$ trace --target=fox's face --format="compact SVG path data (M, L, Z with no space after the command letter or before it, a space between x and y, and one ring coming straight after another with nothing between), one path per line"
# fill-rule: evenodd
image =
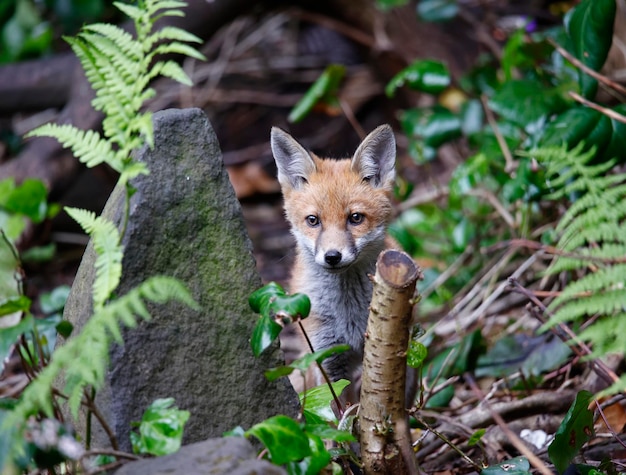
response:
M395 175L395 140L390 127L386 125L376 129L365 138L351 159L321 159L306 150L287 133L277 128L272 128L271 141L272 149L278 168L278 176L284 196L286 216L290 222L300 252L310 265L316 265L331 273L339 273L361 262L372 263L384 246L387 225L391 214L390 196Z

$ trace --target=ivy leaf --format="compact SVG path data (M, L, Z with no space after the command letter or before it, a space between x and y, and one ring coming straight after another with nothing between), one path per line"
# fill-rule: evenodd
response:
M269 347L279 335L282 329L282 326L275 322L268 314L264 314L260 318L254 328L251 339L252 350L255 357L259 357L263 351Z
M289 123L296 123L302 120L313 108L317 103L332 101L335 97L337 91L346 71L345 66L337 64L330 64L293 108L288 117Z
M18 213L26 216L36 223L43 221L47 215L47 191L42 181L37 179L27 178L19 186L15 187L5 200L3 200L3 207L7 210L14 213Z
M173 398L157 399L148 407L143 415L140 423L134 423L139 426L139 432L131 432L131 441L134 453L143 454L149 454L157 456L167 455L176 452L180 448L185 424L190 417L190 413L171 406L175 403Z
M249 296L249 304L253 311L257 313L263 313L265 312L271 298L278 296L286 295L286 293L282 287L275 282L271 282L266 285L258 289Z
M267 449L271 460L274 464L279 465L294 461L299 461L310 455L311 451L308 438L298 423L289 417L282 415L277 415L255 425L245 432L246 437L253 436L260 440Z
M537 132L550 114L558 112L566 105L558 89L548 89L536 80L513 80L505 83L489 101L489 107L500 116L532 134Z
M321 437L307 432L310 451L310 455L306 457L302 460L297 462L293 461L287 464L287 469L289 474L316 475L323 472L323 469L331 462L331 455L324 445L324 442Z
M612 43L613 30L616 10L616 0L584 0L565 18L565 26L571 40L575 56L584 64L594 70L599 71L605 62ZM582 95L588 98L593 98L597 89L597 81L580 70L579 79Z
M409 343L409 346L407 354L407 363L409 367L416 368L421 368L427 356L428 352L426 346L420 342L412 339Z
M24 318L16 325L6 328L0 328L0 372L3 368L5 359L9 356L11 349L16 342L23 334L32 330L34 322L32 315L29 315Z
M289 375L295 370L305 371L313 364L324 360L334 354L338 354L349 350L350 346L346 344L342 345L337 345L323 350L319 350L313 353L307 353L302 357L295 360L288 365L272 369L265 372L265 375L268 380L273 381L283 376Z
M449 20L453 18L457 15L459 8L456 0L421 0L417 7L417 12L421 19L428 22L441 22Z
M426 146L436 148L451 140L461 136L461 121L459 117L446 109L438 107L434 109L412 109L405 111L401 114L400 119L403 129L410 137L422 140Z
M386 95L392 98L396 90L406 84L412 89L432 94L439 94L450 85L450 74L446 66L442 62L431 60L421 60L413 63L398 73L388 84L385 89Z
M327 384L323 384L299 394L300 403L303 405L306 419L309 420L308 414L312 415L314 419L329 422L336 422L336 418L332 410L330 405L333 400L332 394ZM331 384L334 391L337 396L351 383L348 380L342 379Z
M0 303L0 317L11 314L17 312L23 312L28 311L30 307L31 301L28 297L21 295L17 295L2 300Z
M593 395L590 391L583 390L578 393L574 402L567 413L555 435L554 439L548 448L548 453L551 460L560 474L564 473L567 468L573 459L579 452L580 448L589 440L593 434L593 412L588 408L593 399Z

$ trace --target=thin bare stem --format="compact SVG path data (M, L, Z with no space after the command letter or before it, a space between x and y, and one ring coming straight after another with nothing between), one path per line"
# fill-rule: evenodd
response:
M623 94L626 94L626 88L615 82L605 76L600 74L587 66L571 54L555 41L548 37L548 42L554 47L557 52L575 66L593 78Z
M626 116L623 115L611 109L603 107L593 102L586 99L577 93L572 91L567 92L573 99L590 108L600 112L605 115L612 119L616 120L623 123L626 123Z

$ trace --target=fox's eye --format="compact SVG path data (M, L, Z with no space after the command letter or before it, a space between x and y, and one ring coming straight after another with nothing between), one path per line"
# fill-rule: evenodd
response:
M349 222L352 224L357 225L363 222L364 216L362 213L352 213L349 217Z
M319 225L320 221L318 217L314 215L310 215L305 218L308 225L312 227Z

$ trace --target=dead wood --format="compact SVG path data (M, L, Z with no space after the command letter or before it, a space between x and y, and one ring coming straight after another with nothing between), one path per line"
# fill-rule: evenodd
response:
M416 282L420 274L419 268L407 254L394 250L386 250L379 256L375 275L373 279L374 288L365 341L360 412L360 439L363 465L366 474L380 473L387 474L417 473L416 461L412 451L405 408L406 364L406 353L409 341L411 317Z

